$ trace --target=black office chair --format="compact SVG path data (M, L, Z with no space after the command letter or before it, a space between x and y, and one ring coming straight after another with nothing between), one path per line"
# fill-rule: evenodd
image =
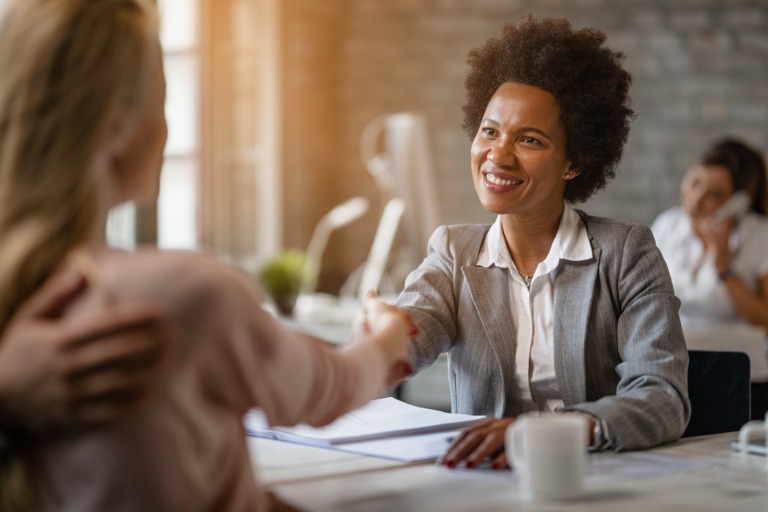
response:
M694 351L689 351L688 383L689 395L692 409L690 421L682 437L738 431L742 425L750 420L750 362L748 356L742 352L710 351Z

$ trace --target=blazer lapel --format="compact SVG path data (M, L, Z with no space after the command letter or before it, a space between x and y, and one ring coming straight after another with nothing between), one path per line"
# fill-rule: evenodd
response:
M586 401L585 347L590 310L593 300L601 251L597 248L594 252L594 259L585 261L575 261L561 260L555 280L554 293L554 318L553 340L555 352L555 364L558 383L566 406L572 404Z
M508 269L496 267L463 266L462 271L471 294L473 303L493 352L498 361L502 379L501 389L508 390L514 375L508 370L515 368L515 362L516 340L515 336L516 328L511 315ZM501 403L506 403L506 395Z

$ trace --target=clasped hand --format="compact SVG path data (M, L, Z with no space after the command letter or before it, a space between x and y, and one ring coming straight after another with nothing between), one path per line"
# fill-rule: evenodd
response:
M354 338L357 341L371 337L383 351L388 362L388 373L385 385L389 388L394 387L414 373L408 359L408 355L412 338L419 334L418 328L413 321L408 312L396 306L388 304L379 299L375 292L371 291L366 294L363 308L355 321Z

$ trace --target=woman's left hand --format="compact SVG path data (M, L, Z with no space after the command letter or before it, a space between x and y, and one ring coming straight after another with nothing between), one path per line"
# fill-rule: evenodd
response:
M504 447L506 430L516 419L512 418L503 418L499 419L489 418L465 430L450 446L440 462L449 468L453 468L462 463L468 468L475 468L487 459L491 460L491 468L500 469L508 467Z

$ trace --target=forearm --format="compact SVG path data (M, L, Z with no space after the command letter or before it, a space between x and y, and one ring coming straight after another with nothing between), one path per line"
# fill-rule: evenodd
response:
M688 422L691 413L687 390L688 355L679 318L680 301L675 295L663 260L650 237L645 236L645 230L636 227L632 231L633 237L629 237L622 261L622 271L619 283L620 312L617 319L615 339L605 338L605 344L616 344L618 359L613 363L618 382L612 390L610 380L604 380L600 383L602 398L591 403L574 406L605 420L618 450L643 449L680 438Z
M765 297L751 290L742 279L735 275L729 274L723 280L723 285L731 299L736 310L745 320L751 324L763 327L768 328L768 297Z
M447 301L432 283L420 273L421 269L416 271L409 277L409 281L397 301L397 306L402 308L408 312L419 330L419 334L414 338L409 357L409 362L415 370L419 371L432 365L442 353L449 351L451 347L451 341L455 335L455 320L450 312L455 310L455 306Z
M374 344L367 342L347 345L340 349L329 348L316 343L305 346L311 362L307 374L311 377L294 389L296 394L291 398L286 396L284 400L291 400L300 407L295 408L295 414L288 424L304 422L314 426L321 426L358 407L379 396L383 389L387 368L384 354Z

